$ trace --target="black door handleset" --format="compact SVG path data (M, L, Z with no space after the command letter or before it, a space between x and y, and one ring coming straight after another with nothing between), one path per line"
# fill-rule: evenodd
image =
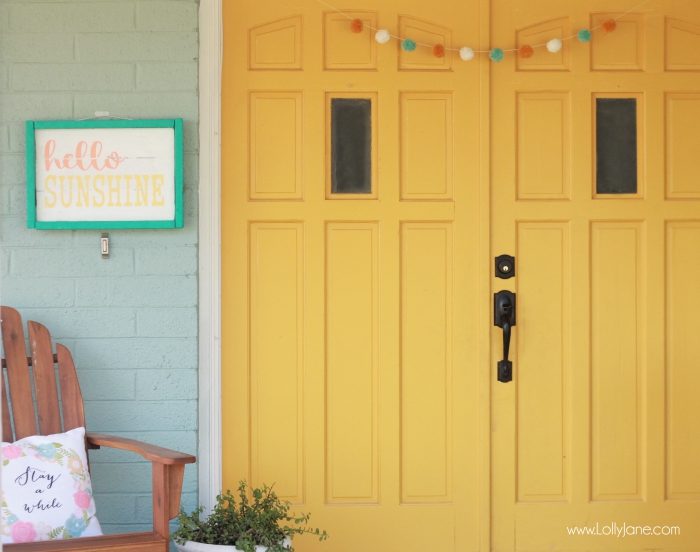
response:
M512 361L509 360L509 353L512 329L516 324L516 294L508 290L502 290L494 293L494 325L503 329L503 359L497 362L497 378L499 382L508 382L512 381ZM494 261L495 277L503 279L508 279L515 276L515 257L506 254L495 257Z
M503 329L503 359L498 362L497 367L498 382L510 382L512 379L512 362L508 359L511 337L512 327L516 325L516 294L507 290L502 290L494 294L494 325Z

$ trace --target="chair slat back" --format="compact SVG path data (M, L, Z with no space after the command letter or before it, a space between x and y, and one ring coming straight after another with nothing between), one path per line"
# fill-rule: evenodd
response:
M2 441L11 441L38 434L47 435L85 426L83 399L71 353L65 346L56 343L56 354L53 354L50 333L44 325L33 321L28 322L31 357L27 357L21 316L14 308L0 305L0 319L2 323L2 339L5 358L2 359L3 376L0 380L2 399ZM58 369L58 383L57 378L56 365Z
M8 403L7 386L5 382L4 369L0 373L0 390L2 397L2 441L13 441L13 434Z
M64 431L80 427L85 427L85 420L82 394L80 388L74 363L69 349L61 344L56 344L59 373L59 378L61 393L61 399L63 410L63 415Z
M41 434L47 435L61 432L61 421L54 363L50 333L44 325L34 321L28 322L30 348L32 355L32 363L35 386L35 397L38 414L39 430Z
M27 360L24 333L20 315L15 309L3 306L0 310L0 317L2 328L2 335L10 397L12 409L12 419L14 423L14 434L11 439L3 433L3 440L12 441L38 433L32 396L32 391Z

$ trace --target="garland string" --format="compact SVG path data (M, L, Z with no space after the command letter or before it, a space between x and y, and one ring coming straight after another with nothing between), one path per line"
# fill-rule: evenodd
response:
M613 32L616 28L617 22L630 13L647 4L651 0L642 0L615 18L609 18L591 28L582 28L572 35L561 38L555 37L543 43L503 49L496 47L487 50L473 49L465 46L460 48L448 47L441 44L430 44L416 41L408 37L403 37L392 33L386 29L367 25L368 29L375 32L375 39L378 43L383 44L396 39L404 51L411 52L418 46L431 49L436 57L444 57L445 52L457 52L464 61L472 60L475 54L488 54L490 59L495 62L501 61L506 53L518 52L525 58L532 56L536 48L546 47L549 52L556 53L561 49L562 43L577 38L582 42L590 42L592 33L602 28L606 33ZM364 24L360 19L354 18L330 3L326 0L315 0L320 4L324 5L350 21L352 31L358 33L364 29Z

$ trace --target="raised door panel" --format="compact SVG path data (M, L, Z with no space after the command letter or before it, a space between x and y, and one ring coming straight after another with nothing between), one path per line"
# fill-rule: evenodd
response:
M697 421L700 414L700 402L697 397L697 391L700 387L700 350L697 345L697 313L700 308L700 292L696 283L700 280L700 256L697 251L700 240L700 220L684 222L669 222L666 229L666 426L667 433L666 452L666 494L668 499L698 502L700 498L700 471L696 468L700 462L700 441L697 437Z
M569 92L523 92L517 94L517 125L516 129L517 167L517 199L569 199L571 183L571 104Z
M518 222L517 227L516 257L518 261L517 308L517 365L518 369L517 390L517 500L523 502L564 501L570 499L571 441L570 429L571 417L570 384L571 374L571 284L570 231L568 222Z
M302 70L302 16L294 16L260 25L250 29L248 35L249 70Z
M302 136L302 92L251 92L249 96L249 197L256 200L265 199L300 199L302 195L302 153L303 149Z
M452 324L453 295L452 226L444 223L406 223L401 226L401 365L400 370L401 392L401 504L417 504L452 501Z
M404 70L414 70L447 71L451 69L453 56L446 52L441 56L434 55L432 46L441 45L445 48L451 48L451 30L444 26L422 19L402 14L399 19L398 35L403 38L409 38L415 41L420 46L413 51L409 52L399 48L399 69Z
M645 315L644 258L643 227L638 223L616 222L593 222L591 229L591 377L592 499L597 500L641 500L644 475L644 438L645 430L643 409L645 361L644 348Z
M590 29L598 29L591 43L591 69L595 71L612 71L629 70L638 71L643 70L645 65L645 42L646 26L645 15L633 13L623 14L606 12L592 14L590 21ZM615 21L615 28L613 32L605 32L603 23L611 20Z
M571 24L568 18L558 18L550 20L538 22L516 30L516 47L520 48L526 45L533 46L533 55L529 57L516 56L516 66L518 71L568 71L570 67L570 49L562 48L559 52L551 53L540 46L553 38L563 38L571 35Z
M299 223L252 223L249 228L249 352L250 395L249 404L250 428L250 469L249 480L257 484L275 482L276 492L296 502L302 502L304 491L303 387L304 249L303 226ZM279 278L280 273L287 276L283 279Z
M453 129L452 94L425 92L405 92L400 94L400 174L401 198L405 200L421 200L429 199L446 200L452 198L453 175Z
M666 194L669 199L700 199L700 157L698 153L700 149L700 136L697 130L700 124L700 93L678 93L674 92L666 94Z
M371 31L377 27L377 17L376 12L362 11L347 11L341 12L333 11L324 14L324 68L328 70L373 70L377 68L377 44ZM354 27L354 22L360 20L361 27Z
M700 70L700 25L679 19L667 17L665 23L666 23L665 36L665 68L669 71L696 71Z
M379 502L378 419L379 328L379 276L378 269L379 234L377 223L345 223L329 222L326 228L326 283L325 326L326 360L325 374L326 386L326 500L329 504L374 503Z

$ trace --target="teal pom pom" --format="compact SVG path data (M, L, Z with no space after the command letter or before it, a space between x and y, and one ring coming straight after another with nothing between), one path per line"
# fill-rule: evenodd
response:
M411 52L415 50L416 48L416 42L409 38L407 38L402 41L401 46L403 50L407 52Z
M586 29L582 29L577 32L577 37L580 42L589 42L591 39L591 34L590 30Z
M500 48L492 48L489 53L489 57L492 61L497 62L498 62L502 61L504 57L504 53L502 49Z

